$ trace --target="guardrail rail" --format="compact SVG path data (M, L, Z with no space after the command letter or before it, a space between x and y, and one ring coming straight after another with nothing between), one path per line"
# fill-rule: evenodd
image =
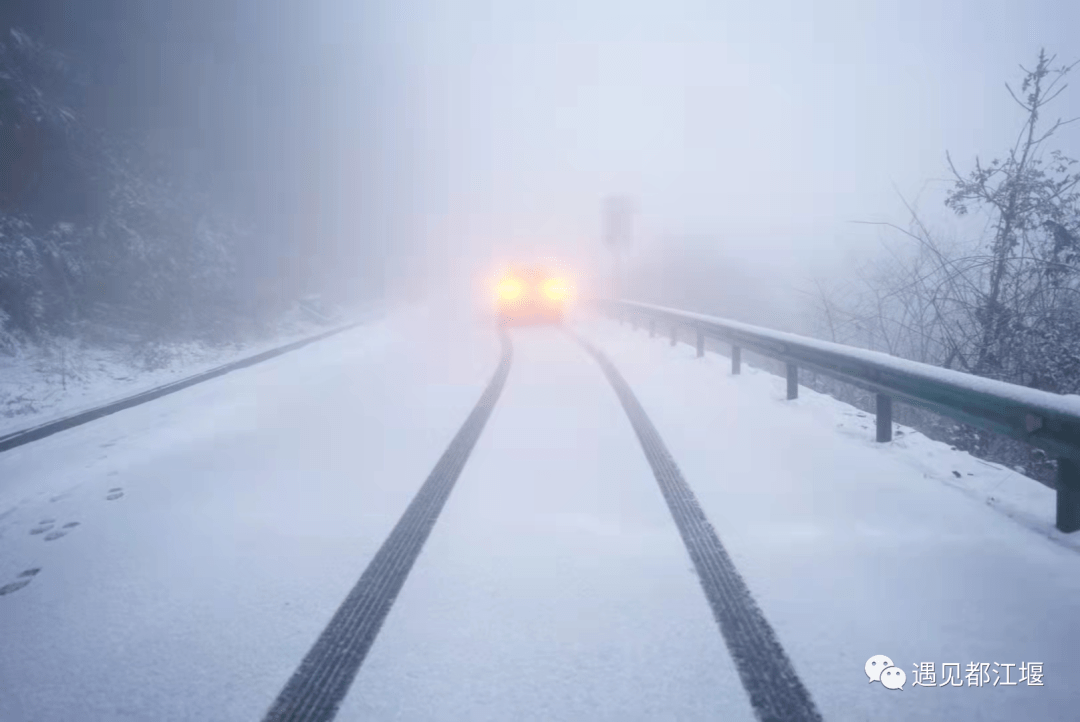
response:
M680 327L696 333L697 356L703 356L706 337L730 344L732 373L739 374L742 348L786 363L787 399L798 398L798 368L806 368L854 385L876 394L876 437L879 442L892 441L892 405L895 398L984 430L1002 434L1042 449L1057 458L1056 503L1056 528L1065 533L1080 531L1080 396L1058 395L875 352L696 313L625 300L594 300L588 304L623 322L646 325L654 336L659 328L670 332L672 346L676 343Z

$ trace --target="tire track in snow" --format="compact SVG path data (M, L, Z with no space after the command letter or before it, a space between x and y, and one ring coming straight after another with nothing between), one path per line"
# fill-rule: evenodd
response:
M763 722L820 722L822 717L764 616L738 572L658 433L627 383L611 362L599 351L583 339L571 333L598 362L615 391L629 418L696 569L699 579L757 718Z
M268 711L264 722L325 722L334 718L450 494L504 387L512 362L512 346L507 334L501 333L502 357L494 376L472 411L430 474L364 572Z

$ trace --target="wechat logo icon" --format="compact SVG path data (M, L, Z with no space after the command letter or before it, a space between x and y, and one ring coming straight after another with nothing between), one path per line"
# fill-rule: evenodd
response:
M864 667L865 672L869 679L869 684L878 681L886 688L892 690L903 690L903 686L906 682L906 673L894 665L891 659L883 655L874 655L868 659Z

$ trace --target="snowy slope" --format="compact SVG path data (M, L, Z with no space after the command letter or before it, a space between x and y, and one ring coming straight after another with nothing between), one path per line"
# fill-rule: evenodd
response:
M33 427L152 389L225 364L326 332L332 325L318 324L297 310L281 319L273 337L216 347L197 342L110 348L80 344L70 339L54 339L42 345L18 347L14 355L0 354L0 436ZM379 304L368 304L350 310L343 318L357 321L376 318L383 310ZM148 357L154 357L155 365L147 367ZM346 325L346 321L338 321L338 326Z

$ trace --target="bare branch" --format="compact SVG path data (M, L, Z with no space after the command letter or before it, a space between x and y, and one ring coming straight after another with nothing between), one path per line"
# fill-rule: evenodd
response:
M1026 111L1030 112L1032 109L1028 106L1018 99L1014 92L1008 83L1006 81L1005 86L1013 100L1022 108Z
M1039 108L1050 103L1062 93L1068 86L1067 83L1051 95L1043 100L1039 103ZM1047 91L1051 90L1048 86Z

